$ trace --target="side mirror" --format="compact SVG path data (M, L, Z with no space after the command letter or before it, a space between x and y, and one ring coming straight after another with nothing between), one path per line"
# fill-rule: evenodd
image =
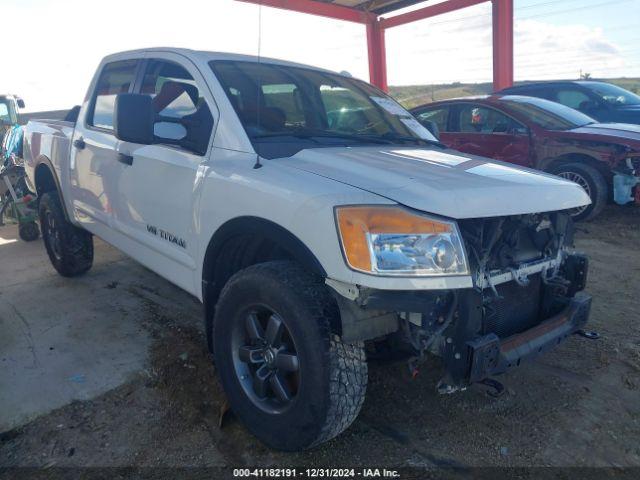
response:
M157 114L152 96L140 94L123 93L117 95L114 110L114 129L116 138L123 141L147 145L158 144L176 145L201 155L206 153L213 125L213 118L206 103L200 104L194 113L178 118L164 116Z
M430 120L421 120L420 123L438 140L440 140L440 134L439 129L437 125L434 121Z
M156 115L152 103L152 97L147 95L127 93L122 93L117 95L115 102L114 115L114 130L116 138L123 141L141 144L149 145L154 143L154 124Z
M25 108L25 103L23 99L21 98L17 98L17 104L18 108L23 109Z

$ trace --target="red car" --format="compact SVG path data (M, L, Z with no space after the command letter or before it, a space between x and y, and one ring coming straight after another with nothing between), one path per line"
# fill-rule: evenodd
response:
M448 100L417 107L411 111L421 123L432 131L437 128L441 141L449 147L460 151L534 168L556 174L580 184L590 196L593 203L572 212L576 220L590 219L596 216L610 199L614 198L618 204L633 201L634 185L640 181L640 126L627 124L602 124L582 113L557 103L538 98L508 95L493 95ZM640 188L635 187L635 200L640 203Z

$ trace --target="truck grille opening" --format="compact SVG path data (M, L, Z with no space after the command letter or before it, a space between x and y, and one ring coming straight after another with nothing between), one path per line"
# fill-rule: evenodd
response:
M540 321L540 311L542 288L542 281L539 274L530 277L530 283L523 287L512 281L496 286L500 298L487 298L484 303L483 322L484 334L493 333L502 339L523 332L537 325Z

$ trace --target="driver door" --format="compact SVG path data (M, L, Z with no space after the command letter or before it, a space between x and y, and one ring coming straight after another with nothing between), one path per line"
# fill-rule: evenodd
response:
M193 212L198 190L197 185L198 172L207 160L210 150L212 127L203 133L204 144L210 146L205 153L199 154L184 147L168 143L186 136L186 127L179 123L180 118L196 113L199 109L209 109L214 116L213 103L204 80L193 65L178 55L158 52L145 60L134 91L153 97L153 106L158 115L177 120L177 122L157 122L154 126L156 141L153 145L140 145L119 141L117 148L119 158L117 175L112 179L118 200L113 202L114 216L114 227L131 240L128 252L154 270L167 277L188 291L194 291L193 282L197 250ZM162 143L163 138L167 140L167 144Z

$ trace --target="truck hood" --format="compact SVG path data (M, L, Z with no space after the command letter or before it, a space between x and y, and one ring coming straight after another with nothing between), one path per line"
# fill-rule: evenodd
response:
M444 151L426 148L384 147L343 147L339 148L306 149L293 156L270 161L324 177L365 190L418 210L457 219L502 216L562 210L590 204L589 196L578 185L547 174L451 150Z

